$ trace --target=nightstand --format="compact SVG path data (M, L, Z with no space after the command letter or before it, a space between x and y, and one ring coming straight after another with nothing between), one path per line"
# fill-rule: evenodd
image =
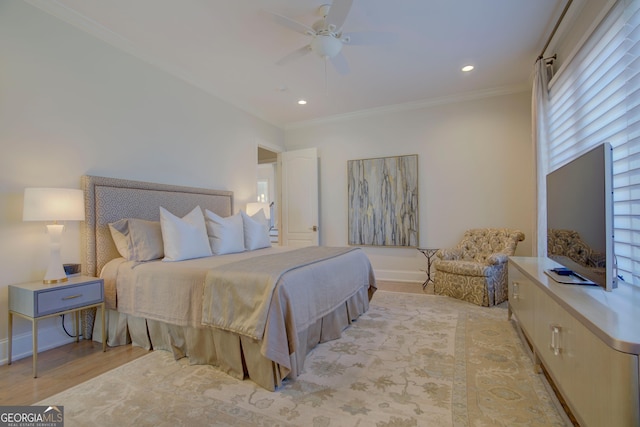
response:
M102 339L103 351L106 351L104 284L102 279L88 276L71 276L66 282L53 284L45 284L41 281L8 286L9 297L8 326L8 364L11 365L12 349L12 328L14 315L24 318L32 322L33 348L33 377L37 378L37 356L38 352L37 341L37 325L40 320L73 312L74 327L77 343L79 339L79 314L80 310L100 307L102 319Z

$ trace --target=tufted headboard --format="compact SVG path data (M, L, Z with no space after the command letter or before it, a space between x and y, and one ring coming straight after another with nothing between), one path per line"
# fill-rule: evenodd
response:
M178 216L184 216L196 206L209 210L225 217L233 213L233 191L206 189L93 176L84 175L81 180L85 198L85 221L82 227L82 270L84 274L97 276L107 262L119 256L109 230L108 224L123 218L136 218L159 221L159 207L161 206Z

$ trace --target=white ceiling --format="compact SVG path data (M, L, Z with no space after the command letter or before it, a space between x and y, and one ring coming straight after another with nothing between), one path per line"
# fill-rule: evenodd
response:
M327 62L312 53L281 66L275 62L309 42L310 38L277 24L268 12L275 12L310 26L318 17L313 13L328 0L26 0L32 4L51 13L116 46L144 59L253 114L281 127L294 126L299 123L374 109L402 107L472 94L523 88L529 83L533 65L564 6L565 0L355 0L343 27L344 32L377 32L392 35L393 42L366 46L346 45L342 52L349 65L350 73L342 76ZM469 74L459 71L464 64L473 64L477 68ZM306 106L296 105L299 98L309 100Z

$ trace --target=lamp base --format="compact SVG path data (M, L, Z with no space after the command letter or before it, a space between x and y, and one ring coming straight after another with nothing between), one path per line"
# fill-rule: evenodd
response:
M43 281L44 284L51 284L64 282L68 280L68 279L62 265L60 253L62 233L64 226L59 224L51 224L46 226L48 233L50 236L50 254L49 265L45 274Z
M58 279L43 279L43 284L53 284L60 283L68 281L68 278L66 277Z

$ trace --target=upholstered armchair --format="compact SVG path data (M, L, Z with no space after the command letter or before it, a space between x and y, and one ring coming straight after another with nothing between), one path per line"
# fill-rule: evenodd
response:
M549 258L560 257L567 257L584 267L588 268L595 271L604 270L606 263L606 254L597 251L593 249L582 240L578 232L573 230L557 229L549 229L547 237L547 254Z
M449 296L483 306L492 306L508 299L507 273L507 263L508 257L514 255L518 242L524 240L525 236L521 231L503 228L486 228L482 229L473 229L466 231L461 241L455 248L438 250L433 266L435 267L434 294Z

